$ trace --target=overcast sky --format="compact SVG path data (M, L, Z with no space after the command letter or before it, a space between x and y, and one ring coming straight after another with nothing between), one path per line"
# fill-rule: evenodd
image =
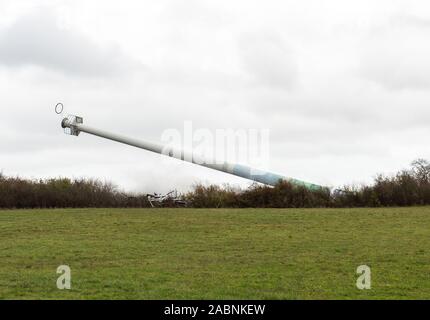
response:
M281 174L329 186L370 182L377 172L391 173L407 167L417 157L430 159L430 4L425 0L331 1L231 1L174 0L140 1L17 1L1 0L0 5L0 169L5 174L33 178L58 177L92 177L112 181L123 189L135 191L165 191L175 188L186 190L196 182L248 185L243 179L171 159L161 161L161 156L84 134L78 137L65 136L60 127L61 117L54 113L55 103L62 101L68 113L81 115L87 124L139 138L158 141L166 128L183 128L184 121L192 121L194 128L221 129L270 129L270 170Z

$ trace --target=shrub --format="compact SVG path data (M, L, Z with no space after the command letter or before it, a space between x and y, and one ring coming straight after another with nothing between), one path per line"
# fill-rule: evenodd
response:
M354 186L345 186L331 192L327 189L316 190L312 191L300 186L293 185L287 181L281 181L274 187L256 184L245 190L235 189L227 185L221 186L212 185L206 186L199 184L194 186L193 190L185 195L185 199L190 207L213 208L229 207L238 208L249 207L262 208L266 207L281 208L326 207L363 207L396 206L430 205L430 163L422 159L413 161L410 170L403 170L392 176L377 175L372 185ZM47 208L80 207L150 207L146 195L119 192L113 184L92 179L74 179L62 178L42 180L28 180L17 177L6 177L0 171L0 208Z
M118 192L115 186L108 182L103 182L91 179L79 179L71 180L67 178L62 178L42 180L26 180L18 177L8 178L1 174L0 177L0 208L53 208L76 207L149 207L148 201L145 195L134 195Z

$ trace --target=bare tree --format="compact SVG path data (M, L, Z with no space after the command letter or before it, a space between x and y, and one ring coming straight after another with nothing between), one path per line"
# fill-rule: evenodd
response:
M412 169L416 177L420 182L425 183L430 183L430 162L424 159L415 159L411 164L413 169Z

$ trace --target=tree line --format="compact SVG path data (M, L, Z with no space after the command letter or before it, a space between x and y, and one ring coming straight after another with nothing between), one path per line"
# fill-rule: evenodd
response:
M233 207L237 208L256 207L288 208L321 207L366 207L401 206L430 205L430 163L422 158L412 162L410 169L400 171L394 175L390 176L379 174L371 185L347 186L332 190L325 188L320 190L312 191L300 186L294 186L286 181L281 181L274 187L265 186L256 184L245 190L239 190L226 186L222 187L214 185L209 186L197 185L192 192L187 194L187 198L193 207Z
M400 171L393 175L378 175L371 185L347 186L332 190L325 188L320 190L312 191L300 186L295 186L286 181L281 181L273 187L255 184L245 190L237 189L227 185L223 186L211 185L197 185L189 192L182 195L188 206L199 208L236 208L257 207L288 208L321 207L367 207L430 205L430 164L428 160L419 159L414 161L409 169ZM31 180L18 177L7 177L0 173L0 208L47 208L102 207L151 207L146 194L138 194L122 192L111 183L92 179L74 179L62 178L39 180Z
M108 182L103 182L93 179L77 179L61 178L41 180L30 180L17 177L7 177L0 173L0 208L66 208L89 207L148 207L149 205L146 195L140 194L131 194L118 191L114 185Z

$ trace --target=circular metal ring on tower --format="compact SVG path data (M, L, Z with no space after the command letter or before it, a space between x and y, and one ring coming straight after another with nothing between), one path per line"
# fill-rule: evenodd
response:
M63 108L64 108L62 103L57 103L55 106L55 111L57 114L61 114L63 112Z

